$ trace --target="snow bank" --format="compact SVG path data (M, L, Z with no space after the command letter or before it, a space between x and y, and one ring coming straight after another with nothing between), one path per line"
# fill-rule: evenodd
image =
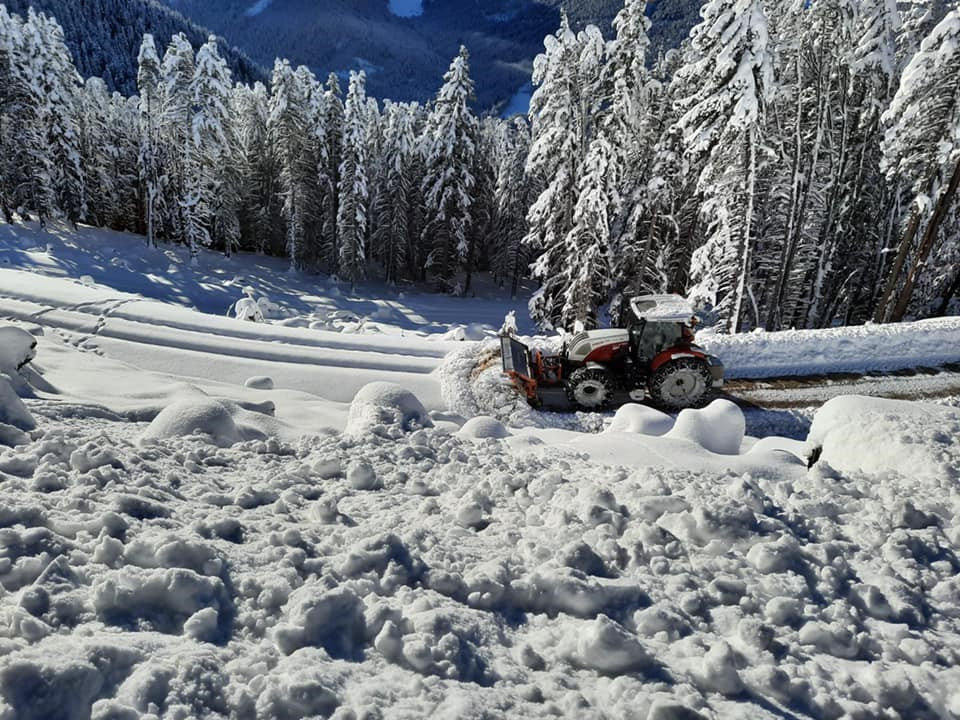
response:
M724 362L727 376L731 378L756 378L841 372L884 371L924 366L931 367L960 361L960 318L948 317L915 322L833 328L817 330L793 330L767 333L761 331L736 335L698 334L698 343Z
M875 473L894 472L906 477L960 478L960 409L938 405L858 396L842 396L831 400L816 412L807 441L810 451L819 453L819 458L837 471Z
M710 403L705 409L685 409L680 412L672 429L666 433L666 437L686 440L714 453L728 455L739 454L745 432L745 419L739 407L729 400L719 399Z
M377 433L408 432L433 425L431 418L418 398L410 391L396 384L387 382L373 382L361 388L352 401L344 433L348 435L361 436L371 432Z

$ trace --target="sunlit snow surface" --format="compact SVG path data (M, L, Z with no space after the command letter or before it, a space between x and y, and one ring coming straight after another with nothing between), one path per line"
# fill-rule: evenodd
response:
M476 372L505 311L523 306L494 298L440 298L289 273L280 259L204 254L193 268L181 248L146 249L138 237L86 229L48 233L0 224L0 323L11 349L0 360L0 719L35 720L55 718L543 718L950 718L960 713L960 448L960 410L911 402L840 398L815 411L809 441L744 436L744 416L727 400L674 416L633 404L610 416L536 414L504 386L496 368ZM819 335L770 336L728 354L772 367L816 356ZM240 322L227 313L248 288L269 299L267 323ZM881 347L868 337L835 331L833 348ZM950 325L909 327L917 353L928 329L949 341ZM22 329L37 337L36 357L18 372L16 366L34 352Z
M423 0L388 0L390 12L395 15L401 17L413 17L423 15Z

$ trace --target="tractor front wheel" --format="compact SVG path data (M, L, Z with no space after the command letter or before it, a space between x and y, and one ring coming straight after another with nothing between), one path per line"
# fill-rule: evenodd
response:
M568 399L582 410L593 411L603 409L609 406L613 400L614 390L614 383L609 373L605 369L582 367L572 373L567 383L567 391Z
M682 358L665 363L655 371L649 381L650 398L659 406L669 409L681 409L698 406L706 396L712 385L712 378L709 366L704 361L693 358Z

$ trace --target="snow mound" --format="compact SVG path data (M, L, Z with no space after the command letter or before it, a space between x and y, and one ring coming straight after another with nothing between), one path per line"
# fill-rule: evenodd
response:
M476 440L493 438L498 439L502 439L510 436L510 433L502 423L494 418L487 416L477 416L467 421L457 433L459 437Z
M35 357L37 341L35 337L21 328L13 325L2 325L0 329L0 372L9 373L17 371Z
M4 425L12 427L22 431L28 431L36 428L36 423L32 415L15 391L10 379L7 375L0 373L0 426Z
M141 437L141 441L147 442L192 436L206 436L214 444L220 447L229 447L244 440L263 440L272 436L284 435L284 425L268 414L273 404L269 403L252 406L256 411L247 410L230 401L202 396L178 400L167 406L155 417Z
M374 382L365 386L358 391L351 404L344 433L348 435L361 436L373 432L379 434L388 434L392 431L409 432L422 428L433 426L432 420L420 400L410 391L396 384L387 382Z
M655 436L661 436L669 432L674 424L674 420L669 415L644 405L633 403L622 406L617 410L611 423L606 430L610 432L624 432Z
M265 390L270 390L274 389L274 382L272 378L264 376L255 376L247 379L244 383L244 387L252 389Z
M480 341L488 338L492 334L493 330L489 325L478 323L471 323L467 325L455 325L451 327L449 331L442 335L439 339L447 341Z
M960 478L960 410L946 406L860 396L841 396L826 403L815 415L807 441L811 453L840 472L861 472L873 474L892 471L907 477Z
M729 455L738 455L745 435L745 419L741 410L732 401L717 399L702 409L685 409L681 411L672 430L666 433L666 437L687 440L713 453Z

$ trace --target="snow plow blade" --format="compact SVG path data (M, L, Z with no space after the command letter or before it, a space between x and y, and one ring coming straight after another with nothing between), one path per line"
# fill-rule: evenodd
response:
M536 380L533 376L531 368L530 355L528 347L511 336L501 336L501 354L503 371L511 380L516 387L526 396L529 401L536 402L538 397Z

